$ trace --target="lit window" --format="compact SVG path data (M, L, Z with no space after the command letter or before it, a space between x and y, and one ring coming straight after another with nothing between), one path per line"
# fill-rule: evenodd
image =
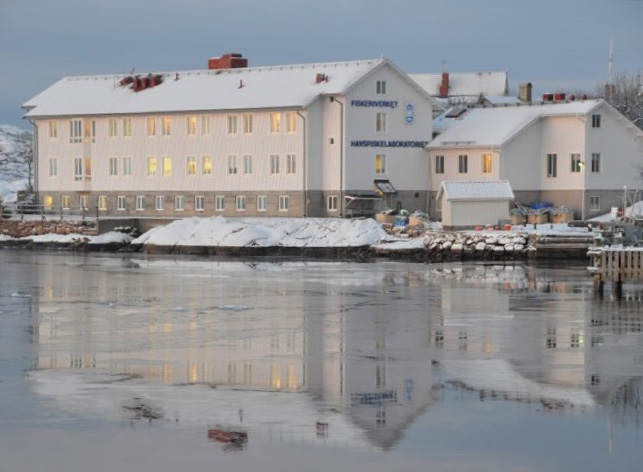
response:
M86 143L95 143L96 131L96 124L95 120L84 120L84 137Z
M118 211L122 211L126 210L126 197L124 196L117 196L117 209Z
M210 116L206 115L207 116L201 116L201 134L205 136L206 135L210 135L211 131L211 121Z
M150 117L146 119L146 125L147 135L148 137L152 137L156 136L156 118L152 117Z
M126 137L132 137L133 133L132 119L130 118L124 118L123 121L123 136Z
M461 173L468 173L468 155L459 155L458 158L458 172Z
M378 112L376 115L376 132L381 133L387 132L386 131L386 113L382 112Z
M70 138L69 143L78 143L82 142L82 120L75 119L70 121Z
M275 154L271 154L273 155L270 155L270 174L272 175L279 174L279 164L280 158L279 160L279 155Z
M253 116L250 114L244 114L243 117L243 133L246 134L251 134L253 131Z
M216 195L215 198L215 210L218 211L224 211L225 207L225 197L222 195Z
M261 195L257 196L257 211L258 211L262 212L267 210L267 197L264 195Z
M137 195L139 196L136 196L136 210L139 211L143 211L145 208L145 197L141 195Z
M272 112L274 113L270 113L270 132L273 133L279 133L281 130L281 113L277 112Z
M71 201L71 197L68 195L63 195L61 198L61 205L63 209L69 209L70 207Z
M185 197L182 195L176 195L174 205L175 203L175 211L184 211L185 209Z
M601 172L601 154L599 153L592 153L591 162L591 172L593 173L597 173Z
M196 134L197 122L197 117L194 115L190 115L186 117L187 123L187 135L190 136L195 136Z
M117 176L118 174L118 159L114 157L110 157L112 158L109 158L109 176Z
M84 175L84 179L87 180L91 180L92 172L92 162L91 158L85 158L83 159Z
M172 161L171 157L165 155L162 159L163 164L162 173L163 177L168 177L172 175Z
M547 154L547 177L551 178L555 178L557 175L557 154Z
M287 156L286 154L287 166L287 174L295 174L296 172L296 156L293 154L288 154Z
M211 175L212 173L212 166L213 168L212 161L212 157L210 156L203 156L202 159L202 171L203 175Z
M246 207L246 199L245 195L238 195L235 197L236 205L236 210L239 211L245 211Z
M386 81L382 80L378 80L377 82L376 80L376 94L381 95L386 94Z
M98 198L98 209L101 211L106 211L107 209L107 196L105 195L99 195Z
M57 137L57 122L55 121L50 121L48 122L49 134L49 138L52 139L56 139Z
M482 155L482 173L485 174L490 174L492 171L492 155L491 153L487 153Z
M204 196L202 195L196 195L195 198L195 211L204 211Z
M196 175L197 171L197 166L196 157L192 156L188 156L186 159L186 173L188 176L192 176Z
M51 209L53 206L53 196L49 195L46 195L44 199L44 205L45 209Z
M117 120L113 118L110 118L108 122L108 136L111 138L117 137L118 133L118 129Z
M79 198L79 207L84 210L88 210L89 206L89 196L87 195L80 195Z
M327 199L327 210L330 211L337 211L338 209L338 197L333 195L334 196L328 196Z
M252 174L253 170L253 162L252 155L244 155L243 158L243 173L247 175Z
M171 117L165 115L162 119L162 136L170 136L171 134Z
M132 174L132 161L131 157L123 157L122 159L123 175L126 176L131 176Z
M236 115L228 115L227 118L227 131L228 135L238 134L237 133L237 119Z
M593 114L592 117L592 128L600 128L601 126L601 115L597 114Z
M382 174L386 173L386 156L382 154L378 154L377 156L376 154L375 165L375 170L376 174Z
M163 211L164 209L164 196L162 195L159 195L155 196L155 210L158 211Z
M571 154L570 157L570 169L571 173L577 173L581 172L582 166L580 154Z
M228 174L237 174L237 164L236 155L230 155L227 157L228 169Z
M444 160L444 155L436 155L435 158L435 173L438 174L443 174L444 172L445 167Z
M280 195L279 198L279 211L288 211L289 209L289 196L285 195Z
M147 160L147 175L149 176L153 176L157 175L158 169L157 157L148 157Z
M287 112L286 115L286 129L287 133L295 133L296 131L297 115L295 112Z
M600 211L601 209L601 203L600 196L590 196L589 199L589 207L590 211Z
M50 158L49 161L49 175L50 177L54 177L58 175L57 168L57 159L55 158Z

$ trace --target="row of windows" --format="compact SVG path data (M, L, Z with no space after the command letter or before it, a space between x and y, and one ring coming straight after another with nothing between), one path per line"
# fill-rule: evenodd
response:
M69 143L76 143L87 142L96 143L96 121L91 119L71 119L69 123ZM297 132L297 112L272 112L269 113L270 133L274 134L281 133L284 128L287 133L292 134ZM147 137L172 136L172 126L174 118L170 116L147 117L145 123ZM252 114L244 114L240 115L227 115L226 124L227 135L237 135L240 129L243 135L252 134L254 129L254 119ZM185 117L186 123L186 135L191 137L198 135L207 136L211 134L211 116L189 115ZM108 123L108 136L113 139L119 136L126 137L133 137L133 121L131 117L124 118L109 118ZM48 121L49 139L58 139L58 121Z
M259 194L256 198L256 209L260 212L267 211L268 201L268 196ZM290 210L290 199L288 195L280 195L278 198L278 210L286 212ZM246 195L236 195L234 199L236 211L246 211L247 199ZM174 211L184 211L186 207L185 195L176 195L174 198ZM223 195L215 195L214 206L215 211L224 211L226 208L226 197ZM205 195L196 195L194 198L194 211L205 211ZM165 196L157 194L154 198L154 209L157 211L165 211ZM338 211L338 197L333 195L327 197L327 211ZM117 196L115 201L116 209L120 211L127 211L127 198L124 196ZM142 195L135 196L135 210L142 211L146 209L146 197ZM99 194L97 202L98 209L105 212L108 208L108 196ZM78 199L78 204L80 208L89 209L89 195L81 195ZM71 208L71 196L63 195L61 198L61 208L66 209ZM47 195L44 200L44 204L47 209L52 209L54 204L53 196Z
M269 175L277 175L285 171L286 174L297 174L297 158L295 154L288 154L284 156L272 153L269 157ZM185 175L189 176L204 175L213 175L213 158L209 156L202 156L200 160L193 156L187 156L185 160ZM146 172L148 176L162 175L168 177L173 175L173 159L169 156L158 157L151 156L146 159ZM240 161L237 155L227 155L227 174L231 175L240 174L249 175L254 173L254 156L244 154ZM110 157L108 170L109 176L131 176L133 172L132 157ZM91 180L92 158L74 158L74 181ZM58 158L49 158L49 177L58 177Z
M546 154L547 172L547 177L557 177L557 154ZM579 173L585 165L581 158L581 155L577 153L570 154L570 173ZM493 159L491 153L486 153L481 155L481 169L483 174L488 174L492 172L492 165ZM437 174L445 174L445 155L436 155L434 158L434 172ZM592 153L591 158L590 169L592 173L597 173L601 172L601 153ZM458 173L468 173L468 155L464 154L458 156Z

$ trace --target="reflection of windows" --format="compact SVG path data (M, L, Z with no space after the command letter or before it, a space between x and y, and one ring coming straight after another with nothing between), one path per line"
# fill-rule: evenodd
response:
M556 349L557 345L557 341L556 336L557 332L555 328L549 328L547 329L546 342L546 347L549 349Z
M376 414L376 423L377 427L384 427L386 424L386 411L384 410L378 410Z
M386 384L386 374L385 365L384 365L380 363L376 364L376 370L375 374L376 380L375 384L376 388L381 388L385 386Z
M281 368L279 364L274 364L270 366L270 387L274 389L281 389Z
M435 345L436 347L441 348L444 346L444 333L441 331L437 331L434 335L434 339Z
M579 348L583 344L583 340L581 335L579 334L572 334L570 338L570 347L573 348Z

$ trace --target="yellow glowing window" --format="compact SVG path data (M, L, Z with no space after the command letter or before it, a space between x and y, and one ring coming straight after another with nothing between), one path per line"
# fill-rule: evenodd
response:
M53 196L49 195L46 195L44 201L44 205L46 209L51 209L53 206Z
M204 175L211 175L212 173L212 157L208 156L203 156L202 160L203 168L202 166L202 171Z
M482 171L484 174L488 174L492 172L492 154L488 153L482 155Z
M273 133L279 133L281 130L281 113L276 112L274 113L270 113L270 132Z
M162 135L165 136L170 136L171 132L171 118L167 116L164 116L162 120Z
M375 164L375 168L376 174L384 174L386 171L386 156L382 154L377 154L376 157Z
M196 175L197 171L197 166L196 157L187 157L186 168L186 172L188 176Z
M286 131L289 133L295 133L296 131L296 118L297 116L295 112L288 112L286 115Z
M171 157L165 156L163 159L162 175L166 177L172 175L172 162Z
M197 122L197 116L191 115L187 117L187 135L190 136L195 136L196 134Z
M146 121L147 137L152 137L156 135L156 119L154 118L147 118Z
M147 172L148 176L153 176L157 174L157 158L155 157L148 157L147 160Z

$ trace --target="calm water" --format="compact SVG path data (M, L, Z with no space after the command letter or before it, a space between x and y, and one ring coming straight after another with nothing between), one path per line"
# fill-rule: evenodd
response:
M643 365L642 300L637 286L625 287L626 299L595 298L584 267L551 267L443 264L288 262L278 263L205 260L185 258L0 251L0 472L45 471L308 470L560 471L575 468L586 471L638 470L643 461Z

